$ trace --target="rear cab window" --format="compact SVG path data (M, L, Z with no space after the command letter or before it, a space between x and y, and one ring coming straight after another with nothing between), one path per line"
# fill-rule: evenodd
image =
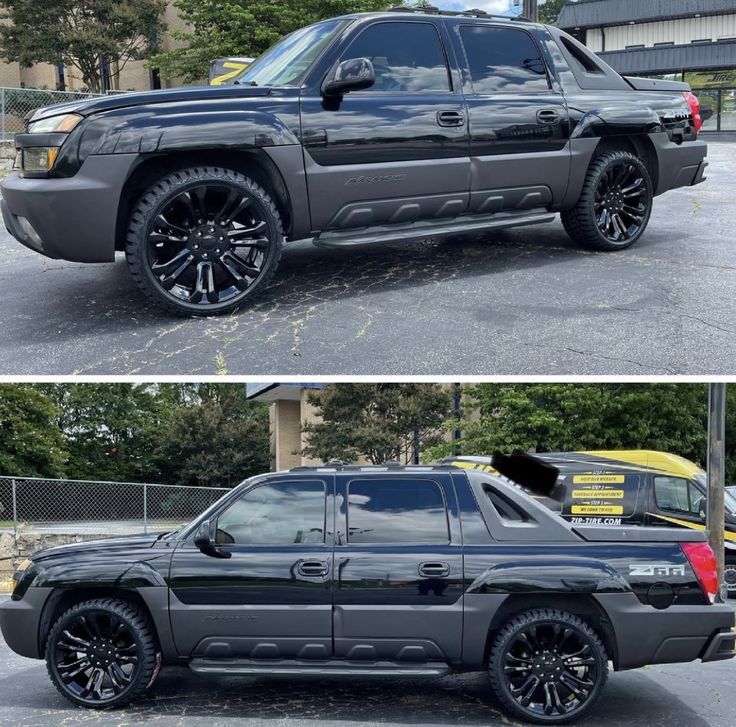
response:
M525 30L487 25L476 25L468 24L459 26L459 33L466 57L474 94L510 93L548 91L550 87L546 66L532 37Z
M429 479L389 478L352 479L347 484L347 542L354 545L369 544L448 544L450 540L448 517L444 494L438 482Z

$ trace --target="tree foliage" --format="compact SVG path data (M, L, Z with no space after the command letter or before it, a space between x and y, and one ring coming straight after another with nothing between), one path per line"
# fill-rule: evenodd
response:
M149 64L159 67L166 76L181 78L186 82L193 83L206 78L210 62L219 57L238 56L257 57L285 35L314 22L346 13L385 9L392 4L390 0L176 0L175 4L180 16L188 24L189 30L171 32L173 38L181 43L180 47L156 55Z
M478 418L463 423L462 453L467 454L490 454L497 451L568 451L598 449L642 448L670 451L704 465L707 442L707 386L702 384L610 384L606 383L580 384L541 383L537 384L482 384L466 389L470 407L477 409ZM434 449L435 456L449 452L448 445ZM736 407L736 389L729 399ZM736 456L736 441L730 451Z
M30 385L20 384L0 384L0 475L33 476L44 476L55 477L63 473L66 454L66 442L55 424L55 419L58 413L53 403L41 392Z
M91 92L102 91L102 61L118 64L118 73L129 60L140 60L148 57L165 27L163 19L166 0L2 0L0 7L0 54L6 61L15 62L27 67L37 63L57 64L61 61L79 71L84 84Z
M556 25L562 8L569 0L547 0L542 4L538 5L538 13L540 22L552 25Z
M376 465L392 458L404 463L411 461L416 437L420 452L439 443L443 436L443 423L451 413L451 393L438 384L400 384L356 383L352 384L332 384L322 390L310 393L309 399L317 408L321 421L304 425L308 441L304 451L307 456L324 460L336 458L350 463L363 457Z
M171 484L217 486L223 487L234 486L248 476L268 471L270 464L270 445L268 407L262 403L248 401L245 397L244 386L235 384L198 384L195 405L183 407L176 412L170 427L156 453L156 458L163 481Z

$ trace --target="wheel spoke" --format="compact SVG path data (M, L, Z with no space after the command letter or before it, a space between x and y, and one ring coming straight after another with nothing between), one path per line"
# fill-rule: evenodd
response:
M195 289L190 297L190 302L194 303L198 303L203 300L206 302L214 302L209 299L209 295L215 292L214 278L212 265L210 262L202 261L197 264Z
M184 248L167 261L159 263L155 263L151 265L151 270L157 274L165 274L173 268L175 268L186 258L190 255L189 250Z
M253 200L249 197L243 197L237 206L225 217L220 220L220 224L227 225L237 218L241 213L251 206Z
M161 213L155 219L154 225L158 227L165 227L178 234L181 238L185 238L189 235L189 231L183 227L172 223Z
M207 187L197 187L189 194L193 194L194 198L194 204L198 215L198 219L203 222L207 219L206 198Z
M72 635L69 630L64 630L61 634L70 641L82 646L85 649L89 648L90 642L79 637Z
M614 228L617 234L617 237L626 238L627 236L627 229L618 213L614 213L612 214Z
M194 259L193 255L189 254L172 273L160 279L161 284L164 289L169 290L175 285L177 280L186 269L190 266Z
M267 228L267 224L264 220L251 227L246 227L238 228L228 231L228 237L230 241L240 240L244 236L251 236L261 231L265 228Z
M260 268L254 266L249 264L231 251L226 251L221 257L221 261L233 264L247 276L253 278L257 277L261 272Z
M621 193L625 196L631 196L639 194L644 182L643 178L639 177L633 183L626 187L621 189Z

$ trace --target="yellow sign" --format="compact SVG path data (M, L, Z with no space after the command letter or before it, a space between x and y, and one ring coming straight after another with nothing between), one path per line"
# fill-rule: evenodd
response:
M623 484L625 480L625 476L622 474L604 474L600 475L597 474L593 475L573 475L572 480L574 484Z
M599 490L591 489L578 489L572 491L572 499L579 499L603 498L608 499L623 499L625 495L623 490L613 490L603 489Z
M574 515L623 515L623 506L615 505L572 505L571 512Z

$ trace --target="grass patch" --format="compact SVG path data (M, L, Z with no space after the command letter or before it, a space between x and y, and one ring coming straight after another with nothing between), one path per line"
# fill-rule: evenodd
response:
M0 519L0 528L12 528L13 526L13 521L11 520L6 520Z

